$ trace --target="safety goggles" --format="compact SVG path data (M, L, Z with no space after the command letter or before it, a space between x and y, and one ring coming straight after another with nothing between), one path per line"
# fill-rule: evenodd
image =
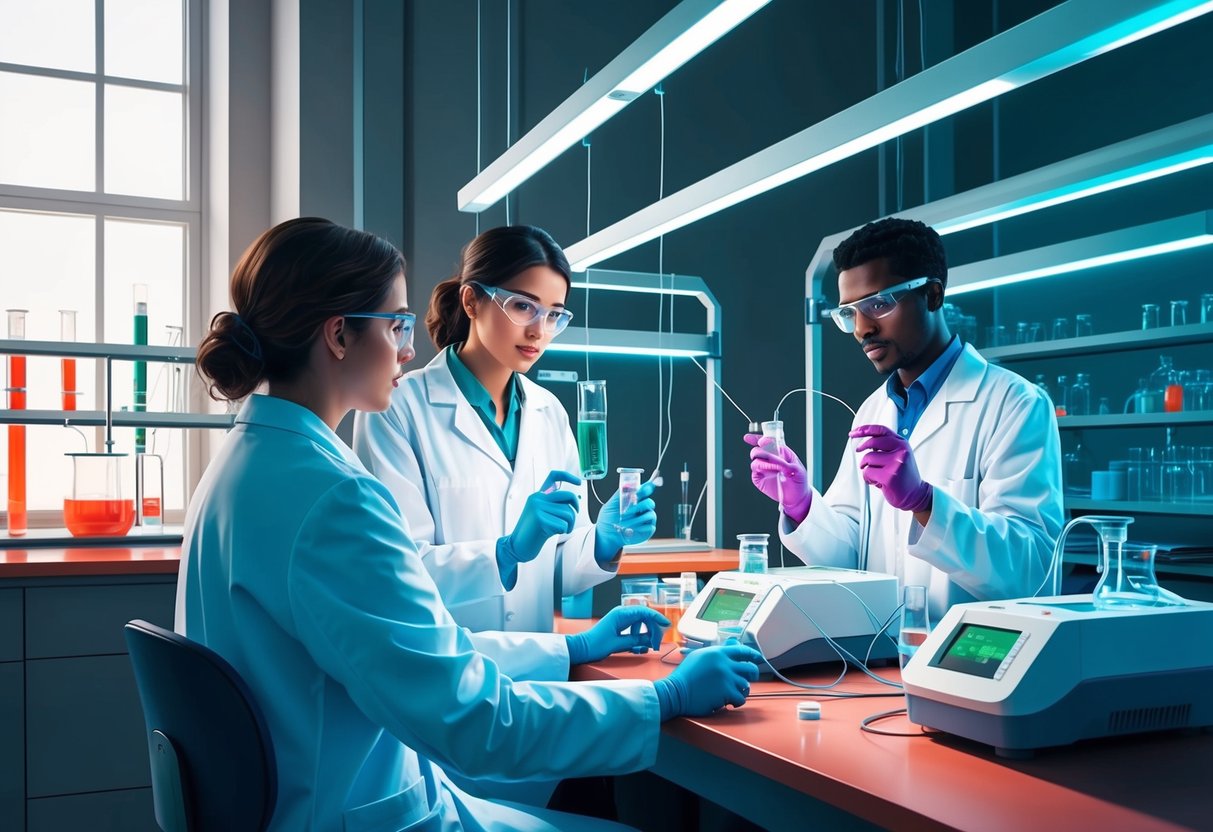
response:
M391 320L395 322L390 329L396 338L398 352L412 346L416 319L416 314L409 312L394 313L384 312L382 313L367 313L347 314L343 317L351 318Z
M503 310L509 320L516 325L526 327L542 320L543 331L554 336L560 334L568 325L573 317L573 313L567 309L546 307L527 296L511 293L498 287L489 287L475 281L468 282L488 296Z
M921 277L893 286L849 304L844 304L834 309L826 310L823 314L833 319L839 329L845 333L854 333L856 326L856 314L862 314L869 319L878 319L886 317L894 312L900 300L910 293L933 282L941 282L936 278Z

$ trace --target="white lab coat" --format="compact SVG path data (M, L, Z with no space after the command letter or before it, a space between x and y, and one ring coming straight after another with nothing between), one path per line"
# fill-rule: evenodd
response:
M518 374L523 400L516 460L513 468L454 380L448 366L448 346L425 367L404 375L387 412L357 414L353 446L363 464L392 491L429 571L456 621L473 630L551 632L554 619L555 576L560 569L562 595L576 594L614 577L614 566L605 569L594 560L595 533L586 509L585 485L576 488L582 503L574 531L550 539L535 560L518 565L516 586L506 591L496 561L496 541L514 530L528 497L539 489L552 469L578 473L577 447L564 408L550 392Z
M908 512L890 507L878 489L870 488L871 524L868 570L895 574L904 585L927 585L931 618L934 624L953 603L1032 596L1042 582L1064 520L1059 434L1052 405L1040 389L1016 374L987 362L976 350L967 345L908 438L922 479L934 486L932 514L925 528ZM780 518L781 537L786 547L811 564L856 567L865 489L854 448L864 440L850 440L836 475L824 496L815 491L807 518L796 528L785 515ZM896 409L882 384L861 406L853 425L878 424L896 429Z
M281 399L254 394L243 406L223 449L206 472L189 508L178 588L176 629L222 654L244 678L264 710L277 759L280 797L272 830L546 830L602 827L569 816L496 804L468 795L450 782L442 765L474 777L528 780L629 772L654 764L659 734L659 703L651 682L584 683L519 681L507 675L510 652L503 653L504 666L477 651L473 638L450 618L405 529L391 495L312 411Z

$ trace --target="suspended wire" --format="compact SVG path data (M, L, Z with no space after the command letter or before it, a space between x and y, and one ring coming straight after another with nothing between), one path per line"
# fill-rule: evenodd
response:
M896 83L899 83L904 80L905 75L904 34L904 0L898 0L896 29L897 35L895 62ZM900 134L895 140L896 156L896 211L900 212L903 208L904 202L904 189L903 138Z
M511 146L511 97L512 92L511 83L512 79L511 66L511 20L512 4L511 0L507 0L506 5L506 106L505 128L506 150ZM511 223L510 216L510 196L507 192L505 199L505 222L508 227Z
M590 380L590 322L589 318L590 298L590 273L588 268L585 273L584 308L584 318L583 327L585 346L585 379ZM592 177L592 144L587 136L583 141L586 151L586 237L590 237L591 231Z
M673 356L666 358L658 355L658 455L654 470L654 476L660 470L671 440L673 431L672 410L672 402L674 371L674 361ZM659 144L659 166L658 199L664 198L665 120L665 92L663 86L659 84L654 91L659 100L660 123ZM658 325L659 347L662 343L663 324L664 278L664 234L658 237L658 263L659 285L659 316ZM666 429L662 443L662 366L668 359L668 381L666 382L664 415ZM674 296L671 294L669 302L669 331L672 335L674 331Z
M478 176L482 170L482 0L477 0L476 35L476 170ZM481 211L476 211L475 216L475 226L476 236L480 235L480 227Z

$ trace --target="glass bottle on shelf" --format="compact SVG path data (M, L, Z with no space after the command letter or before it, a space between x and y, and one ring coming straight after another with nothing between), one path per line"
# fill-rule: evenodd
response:
M1076 382L1070 389L1066 404L1067 415L1089 415L1091 410L1090 376L1086 373L1077 373Z
M1172 357L1163 355L1158 366L1149 377L1143 401L1141 412L1150 413L1163 412L1166 393L1168 388L1176 383Z
M1035 383L1037 387L1041 389L1050 402L1053 400L1051 392L1044 374L1037 374L1035 377Z
M1100 397L1098 404L1098 415L1110 415L1111 411L1110 402L1108 397Z
M1056 416L1061 417L1068 415L1067 398L1069 391L1068 377L1064 374L1057 377L1057 398L1054 400Z

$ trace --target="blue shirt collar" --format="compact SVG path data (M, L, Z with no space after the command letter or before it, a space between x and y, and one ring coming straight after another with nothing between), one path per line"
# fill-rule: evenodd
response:
M474 409L495 422L496 410L494 401L486 389L459 357L456 348L448 348L448 367L456 385ZM521 409L518 382L512 373L507 386L507 415Z
M886 384L887 394L900 411L918 401L920 412L931 401L941 388L956 361L963 351L963 346L958 336L954 334L942 354L911 384L909 389L904 388L897 372L892 374Z

